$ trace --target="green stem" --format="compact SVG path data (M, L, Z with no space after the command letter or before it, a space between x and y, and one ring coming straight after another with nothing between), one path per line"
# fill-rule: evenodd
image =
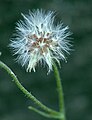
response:
M38 100L29 92L23 87L16 76L9 67L2 62L0 60L0 67L6 70L11 77L11 79L12 77L14 81L18 88L29 98L38 106L45 111L55 116L56 115L60 115L60 113L56 111L49 108L43 104Z
M64 101L63 90L62 86L59 72L57 67L55 63L53 65L54 74L56 79L57 87L58 94L59 100L59 104L60 114L61 112L64 116L64 118L59 120L65 120L65 114Z
M33 111L45 117L49 118L60 119L64 117L63 114L57 115L52 115L39 110L31 106L28 107L28 108Z

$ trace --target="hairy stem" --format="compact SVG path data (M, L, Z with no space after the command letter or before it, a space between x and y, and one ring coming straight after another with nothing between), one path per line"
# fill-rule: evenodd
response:
M29 98L38 106L42 109L50 114L55 115L53 116L58 115L60 115L60 113L56 111L49 108L43 104L38 100L29 92L25 89L19 81L18 79L12 70L6 65L2 62L0 60L0 67L6 70L13 80L19 89Z

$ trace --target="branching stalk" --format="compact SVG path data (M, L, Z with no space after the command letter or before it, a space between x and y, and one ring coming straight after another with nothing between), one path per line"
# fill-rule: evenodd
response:
M53 115L59 115L59 112L56 111L49 108L43 104L38 100L29 92L23 87L14 73L9 67L2 62L0 60L0 67L6 70L13 80L19 89L29 98L38 106L45 111Z

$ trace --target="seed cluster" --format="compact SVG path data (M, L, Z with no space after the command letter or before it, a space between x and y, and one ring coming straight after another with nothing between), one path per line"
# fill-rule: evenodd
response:
M48 48L49 50L51 46L55 46L56 44L56 42L52 40L50 35L52 34L48 33L47 33L45 38L43 34L42 36L38 38L36 34L30 35L28 35L27 39L28 37L28 44L29 42L28 46L28 50L29 48L28 52L32 52L32 50L35 54L36 51L39 51L40 54L43 55L47 53L48 52Z
M58 24L54 25L54 17L55 19L54 12L52 11L45 12L47 11L36 9L38 10L33 11L32 13L30 10L28 15L26 15L22 14L22 15L24 19L19 21L17 24L16 28L16 32L11 40L11 42L9 46L13 49L14 55L18 55L17 56L16 60L23 66L25 66L27 71L31 72L32 70L35 72L36 65L39 63L44 66L44 65L48 65L47 66L48 71L50 71L54 68L52 67L55 60L60 66L60 59L65 60L66 60L65 53L68 53L69 55L70 46L71 46L68 38L71 34L68 29L70 28L67 26L63 26L63 24Z

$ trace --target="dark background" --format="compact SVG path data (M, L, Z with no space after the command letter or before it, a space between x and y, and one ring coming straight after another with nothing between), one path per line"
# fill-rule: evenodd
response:
M21 66L14 62L14 58L11 53L11 52L8 47L7 47L10 41L9 40L13 32L14 32L15 24L18 20L22 18L21 16L21 12L24 13L28 13L29 8L30 10L34 9L41 8L48 10L53 10L57 12L57 20L61 20L63 21L65 25L69 25L70 29L73 33L72 37L75 38L71 41L73 41L73 47L74 51L72 51L70 56L68 56L68 62L67 64L63 62L62 63L62 68L60 69L60 73L62 80L64 92L67 120L92 120L92 0L0 0L0 51L2 52L2 56L0 56L0 59L10 67L15 73L18 77L22 84L30 91L40 100L45 104L50 107L54 109L58 110L58 104L56 88L56 82L54 78L53 72L52 72L48 75L46 75L46 71L47 72L45 68L37 68L37 72L35 73L26 73L25 69L21 67ZM45 118L37 114L32 111L29 111L27 108L28 105L34 105L31 101L25 97L22 93L16 86L12 81L10 77L5 71L0 69L0 120L47 120L47 118Z

